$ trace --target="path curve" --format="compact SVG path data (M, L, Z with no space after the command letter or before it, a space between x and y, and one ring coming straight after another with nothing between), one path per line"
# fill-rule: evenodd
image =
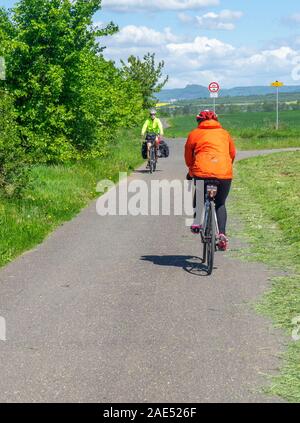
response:
M240 151L239 151L237 156L237 160L239 160L266 155L279 153L286 152L300 151L300 147L297 147L293 148L286 148L274 149L260 150Z

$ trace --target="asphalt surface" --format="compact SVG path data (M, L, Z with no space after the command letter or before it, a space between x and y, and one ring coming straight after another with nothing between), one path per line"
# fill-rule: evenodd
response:
M269 322L255 313L251 305L268 288L268 278L274 273L262 265L243 263L227 254L217 254L216 269L211 277L207 277L201 267L199 257L201 253L199 239L191 235L185 224L185 217L116 216L99 217L95 201L72 221L63 225L41 245L0 270L0 315L5 317L7 325L7 342L0 341L0 402L163 402L275 402L279 400L265 396L260 388L267 383L265 375L275 373L280 363L278 355L283 349L285 340L282 334L274 330ZM171 155L169 159L160 161L158 171L153 177L138 169L130 178L146 181L156 178L183 179L186 172L182 157L183 140L170 141ZM233 238L232 247L239 248L239 241ZM256 153L239 153L239 159Z

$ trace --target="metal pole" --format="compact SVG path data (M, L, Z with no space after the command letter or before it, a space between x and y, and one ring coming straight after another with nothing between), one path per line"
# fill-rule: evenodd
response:
M277 98L276 103L277 101L276 110L276 130L280 129L279 128L279 87L277 87Z
M214 96L213 101L213 108L215 114L216 108L216 100Z

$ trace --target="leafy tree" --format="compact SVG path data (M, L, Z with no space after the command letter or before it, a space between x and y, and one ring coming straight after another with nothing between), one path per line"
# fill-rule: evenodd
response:
M72 138L74 126L86 127L86 117L89 113L90 104L86 101L79 102L83 92L87 93L94 81L83 78L81 70L90 58L100 54L102 50L97 41L97 37L113 33L118 29L111 23L105 28L100 30L92 25L92 18L95 12L100 9L101 0L21 0L13 10L14 36L13 40L17 44L7 59L7 76L9 85L16 96L16 104L19 115L19 120L23 129L23 136L26 141L28 153L33 155L37 161L66 160L77 157L78 140ZM85 146L91 150L96 139L87 137L96 130L86 133ZM86 88L83 83L89 84Z
M142 94L143 98L143 104L144 108L148 108L154 105L156 101L153 94L160 92L163 87L164 87L168 80L168 75L162 82L161 80L163 73L164 61L159 62L156 66L155 59L155 54L148 53L144 56L142 60L138 57L132 55L128 58L127 63L121 60L123 74L126 79L130 79L137 83Z
M100 30L93 23L93 14L101 8L101 0L20 0L10 14L0 7L0 52L6 57L7 71L6 86L15 98L16 115L23 148L32 162L53 162L100 156L106 153L108 143L113 143L117 128L133 126L139 122L144 108L154 101L153 93L159 91L166 81L159 83L164 65L162 61L155 67L154 55L149 54L142 60L131 58L128 63L137 64L127 71L116 68L115 64L104 59L102 52L105 47L99 45L99 38L116 33L118 29L112 22ZM142 76L147 82L143 83ZM136 68L136 75L132 71Z
M137 123L141 118L143 99L135 84L130 80L124 80L120 71L116 68L112 62L107 61L101 56L85 55L84 59L80 61L80 66L78 70L81 76L82 85L76 96L77 103L74 109L75 117L71 135L78 149L83 152L89 150L88 140L94 140L94 145L97 151L105 152L105 148L107 144L112 142L116 129L123 126L127 127Z

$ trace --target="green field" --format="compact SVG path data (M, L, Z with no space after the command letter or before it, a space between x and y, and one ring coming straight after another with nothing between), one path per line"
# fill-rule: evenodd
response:
M300 216L300 198L299 194L300 182L300 152L289 152L242 160L235 165L236 177L229 207L231 215L235 215L242 223L243 228L236 235L245 238L249 247L236 253L247 260L265 263L284 272L286 276L277 277L272 280L272 287L263 297L258 307L259 312L271 317L276 326L284 328L290 340L289 346L280 375L273 378L269 392L280 396L289 401L300 402L300 342L292 341L292 319L300 315L300 232L299 228ZM231 231L237 231L232 226Z
M281 121L280 128L277 132L274 127L275 117L274 113L269 112L257 113L239 113L219 115L219 119L224 128L230 131L230 132L235 139L237 148L243 150L277 148L300 147L300 110L294 111L283 111L280 116ZM197 126L195 116L187 115L168 119L170 126L166 131L166 137L174 138L179 137L186 138L189 132Z
M257 95L253 95L229 96L223 95L222 90L217 101L217 108L219 103L220 105L225 104L254 104L271 103L275 108L275 91L271 94ZM186 105L198 107L200 106L211 107L212 101L209 97L206 98L194 99L178 100L172 104L177 106L182 107ZM300 93L298 92L291 93L281 92L279 100L281 105L285 103L298 102L300 98Z
M72 218L97 195L96 190L96 183L103 179L117 180L120 172L130 172L143 161L140 154L139 131L131 131L125 130L119 133L118 141L112 145L110 153L105 158L54 166L37 166L32 169L32 181L25 194L23 199L9 199L2 196L0 203L0 267L12 260L23 252L35 246L39 243L60 224Z

